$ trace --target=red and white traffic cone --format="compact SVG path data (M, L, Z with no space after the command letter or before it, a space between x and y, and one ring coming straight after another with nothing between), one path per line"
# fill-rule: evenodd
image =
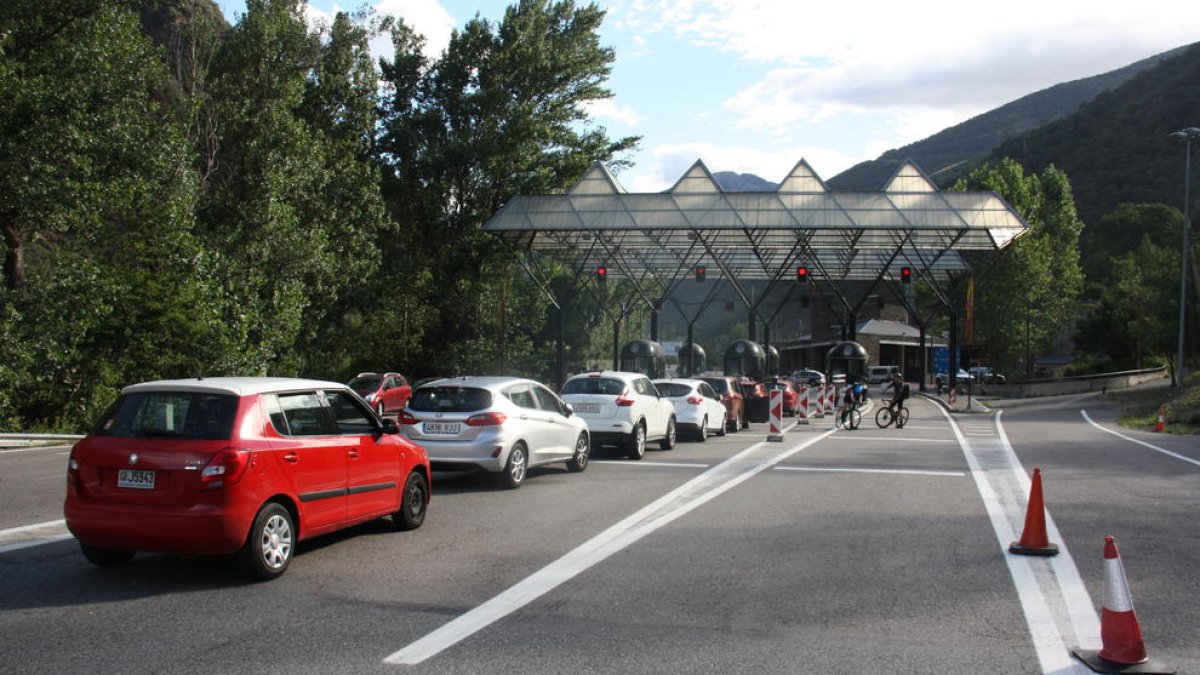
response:
M1165 406L1160 406L1157 418L1155 429L1156 432L1163 432L1165 428Z
M1024 527L1020 541L1010 544L1009 551L1015 554L1041 556L1052 556L1057 555L1059 551L1057 545L1049 542L1048 538L1042 489L1042 480L1040 468L1034 468L1031 490Z
M1073 654L1095 672L1106 673L1152 673L1170 674L1176 672L1161 664L1151 661L1148 657L1139 623L1136 616L1120 556L1114 536L1105 536L1104 557L1104 594L1101 615L1101 630L1102 650L1073 649Z

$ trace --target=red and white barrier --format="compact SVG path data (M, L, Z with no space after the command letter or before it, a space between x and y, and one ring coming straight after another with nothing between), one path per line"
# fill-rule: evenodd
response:
M820 384L815 387L816 391L816 397L813 414L813 418L823 418L824 416L826 385Z
M806 384L798 387L798 397L797 424L808 424L809 402L809 388Z
M782 390L777 389L771 389L769 396L769 427L767 441L783 441L782 430L783 404Z
M835 409L835 402L838 398L838 394L836 385L828 385L829 390L825 400L825 414L832 415Z

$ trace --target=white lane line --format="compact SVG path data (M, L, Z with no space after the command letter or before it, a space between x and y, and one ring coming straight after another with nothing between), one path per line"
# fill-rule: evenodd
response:
M826 472L841 473L893 474L902 475L935 476L960 477L965 476L965 472L951 471L911 470L896 469L892 470L849 468L825 468L811 467L777 466L774 470L786 471Z
M49 445L28 447L0 449L0 454L10 454L30 452L55 449L61 449L65 447L72 447L59 444Z
M763 471L804 450L835 432L831 430L790 447L770 442L757 443L680 486L494 597L384 659L385 664L412 665L421 663L521 608L593 566ZM767 456L755 459L750 456L764 449Z
M899 442L912 442L925 444L930 443L955 443L954 439L943 439L921 438L897 435L883 436L858 435L858 432L851 431L835 436L833 440L850 441L876 441Z
M1200 461L1184 456L1174 452L1154 445L1104 427L1092 420L1085 410L1081 410L1081 414L1085 420L1098 429L1126 440L1146 447L1161 453L1194 465L1200 466Z
M67 532L65 520L50 521L0 530L0 553L38 546L68 539L72 536Z
M66 540L72 539L74 535L66 534L52 537L26 541L0 546L0 554L23 549L54 543Z
M689 468L702 468L706 469L713 465L708 464L677 462L648 462L640 460L593 460L589 463L594 464L610 464L615 465L638 466L680 467Z
M977 453L948 412L939 409L949 422L962 450L1003 554L1021 604L1040 665L1044 673L1077 673L1081 675L1090 671L1079 662L1072 659L1029 559L1025 557L1007 553L1007 545L1017 539L1011 524L1014 520L1020 523L1020 516L1010 512L1013 508L1006 509L1004 503L1011 501L1011 495L1000 496L993 487L988 471L983 468ZM999 484L1012 479L1013 467L1005 467L1000 475L994 477ZM1065 544L1060 544L1060 554L1065 550Z

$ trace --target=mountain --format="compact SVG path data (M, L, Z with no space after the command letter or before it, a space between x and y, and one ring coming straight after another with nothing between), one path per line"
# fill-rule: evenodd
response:
M722 189L729 192L740 192L744 191L751 192L760 191L767 192L777 190L777 184L753 174L740 174L733 172L724 171L712 173L714 178Z
M1174 57L1189 49L1185 46L1137 62L1111 72L1057 85L1023 97L917 142L885 153L875 160L860 163L828 180L827 185L833 190L864 191L880 190L904 160L912 159L940 185L947 186L956 177L965 173L988 156L991 150L1000 144L1076 112L1083 104Z

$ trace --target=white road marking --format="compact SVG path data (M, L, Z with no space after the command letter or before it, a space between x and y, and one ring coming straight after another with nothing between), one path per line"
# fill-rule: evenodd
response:
M72 539L74 535L66 534L47 538L43 538L4 545L0 546L0 554L9 552L58 542L66 540Z
M0 531L0 553L53 543L73 537L67 532L65 520L50 521L1 530Z
M648 462L641 460L598 460L592 459L590 464L610 464L615 465L638 466L680 467L689 468L709 468L712 464L706 464L679 462Z
M1008 545L1018 539L1012 524L1023 523L1029 480L1001 430L1001 438L987 441L968 441L949 412L939 409L949 422L962 450L1002 551L1021 604L1040 665L1044 673L1091 673L1082 663L1072 658L1056 617L1061 613L1052 610L1046 594L1055 592L1053 575L1075 568L1064 541L1058 536L1059 556L1068 556L1061 561L1041 559L1036 560L1006 552ZM1068 611L1078 645L1087 649L1098 644L1099 628L1094 609L1084 594L1095 628L1094 634L1086 625L1085 609L1072 607ZM1061 594L1054 594L1055 608L1061 607L1061 603L1077 603L1081 601L1073 588L1061 587ZM1048 535L1050 519L1048 510L1046 515ZM996 424L1001 424L997 415Z
M954 443L955 441L951 439L918 438L916 437L891 435L889 436L879 436L861 435L856 431L850 431L835 436L832 440L851 441L876 441L899 442L940 443Z
M1081 414L1085 420L1098 429L1128 441L1141 445L1161 453L1194 465L1200 466L1200 461L1190 458L1118 432L1104 427L1092 420L1085 410L1081 410Z
M680 486L494 597L384 659L385 663L399 665L419 664L514 612L593 566L763 471L835 433L831 430L808 438L799 444L791 446L769 442L757 443ZM758 458L751 457L760 451L766 456Z
M42 450L61 449L65 447L71 447L58 444L53 445L47 445L16 448L10 448L0 449L0 454L10 454L30 452L38 451Z
M786 471L828 472L841 473L895 474L902 475L937 476L960 477L965 476L965 472L949 471L915 470L906 470L898 469L892 470L856 468L830 468L783 466L777 466L774 470Z

